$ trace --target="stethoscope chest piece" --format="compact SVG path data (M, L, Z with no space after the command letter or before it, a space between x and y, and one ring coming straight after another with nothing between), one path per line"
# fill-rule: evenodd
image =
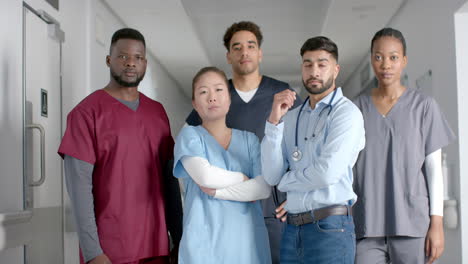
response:
M292 156L292 160L296 162L300 161L302 157L302 152L299 150L298 145L298 138L299 122L302 110L308 101L309 99L308 97L303 103L299 110L296 121L295 134L295 145L294 150L291 155ZM322 113L325 109L329 108L328 115L326 116L329 116L332 110L332 103L335 97L337 90L338 89L335 89L331 98L329 102L326 107L321 110L319 114L319 122ZM315 123L314 128L313 135L312 133L312 138L315 138L316 135L315 130L317 123Z
M301 160L302 156L302 152L299 150L297 146L296 146L294 151L292 153L292 157L293 161L297 162Z

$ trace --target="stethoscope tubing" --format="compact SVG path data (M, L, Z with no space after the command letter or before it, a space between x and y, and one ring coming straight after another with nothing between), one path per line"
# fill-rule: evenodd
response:
M301 106L297 117L295 131L295 149L298 149L298 133L299 121L301 113L304 107L309 100L309 97L307 97L307 98ZM329 108L329 110L327 116L329 116L331 112L333 107L332 104L335 97L336 93L338 89L336 88L334 91L332 96L328 104L321 110L319 114L319 119L321 116L323 111L327 108ZM317 124L317 122L315 122L314 127L313 136L315 136L315 131Z

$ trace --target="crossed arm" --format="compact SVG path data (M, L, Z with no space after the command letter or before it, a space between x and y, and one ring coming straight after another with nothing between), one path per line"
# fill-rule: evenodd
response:
M200 187L204 192L218 199L226 200L239 201L243 202L252 201L268 198L270 194L270 186L265 181L261 175L257 176L251 180L241 172L235 172L219 168L210 164L206 159L200 157L184 156L181 160L183 166L189 175Z

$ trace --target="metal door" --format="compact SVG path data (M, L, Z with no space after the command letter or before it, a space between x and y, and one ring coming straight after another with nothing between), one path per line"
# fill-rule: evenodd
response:
M44 12L35 10L24 3L23 45L24 49L23 78L24 88L24 210L32 212L31 225L31 240L25 247L25 263L64 263L63 185L62 176L62 163L57 151L61 137L61 122L62 118L61 107L61 45L64 36L57 21Z

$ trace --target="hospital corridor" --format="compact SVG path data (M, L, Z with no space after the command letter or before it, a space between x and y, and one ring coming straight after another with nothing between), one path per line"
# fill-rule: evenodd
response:
M468 264L468 35L468 0L133 0L0 0L0 264L161 263L237 263L242 264L287 263L415 263ZM340 219L348 219L329 233L323 231ZM419 254L418 261L391 251ZM382 261L370 251L381 245ZM397 239L420 241L405 245ZM339 252L348 262L336 260Z

